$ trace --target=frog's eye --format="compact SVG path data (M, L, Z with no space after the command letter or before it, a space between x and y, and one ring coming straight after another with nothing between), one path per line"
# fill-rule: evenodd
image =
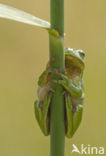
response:
M83 58L85 57L85 55L84 51L80 50L78 50L79 55Z

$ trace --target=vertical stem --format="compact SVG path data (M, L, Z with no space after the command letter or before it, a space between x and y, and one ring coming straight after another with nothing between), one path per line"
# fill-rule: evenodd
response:
M51 15L50 16L51 20L50 18L51 22L51 28L56 29L62 37L64 34L64 0L51 0L50 7L51 9L50 11Z
M64 156L64 151L65 137L65 133L64 114L64 99L63 94L62 96L63 91L62 87L58 84L52 83L51 85L55 92L54 93L52 98L51 107L50 127L50 134L51 132L50 139L51 139L50 142L50 155L53 156ZM51 69L56 69L60 71L64 72L64 0L51 0L51 28L56 30L59 32L60 36L61 37L52 36L54 35L50 34L50 59ZM52 74L52 78L58 79L59 78L53 75Z

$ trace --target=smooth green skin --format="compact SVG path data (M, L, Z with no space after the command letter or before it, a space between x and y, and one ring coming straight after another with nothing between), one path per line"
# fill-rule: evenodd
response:
M48 66L44 72L43 72L39 78L38 83L38 95L39 99L35 101L35 115L39 125L44 135L49 135L50 133L50 104L53 92L50 87L50 81L53 81L54 83L58 83L64 87L64 92L63 94L65 98L65 120L66 136L69 138L71 138L74 134L79 126L82 118L83 107L82 102L83 104L84 95L84 91L83 87L82 78L84 68L84 64L83 60L84 56L84 52L80 50L75 50L68 48L69 49L65 49L65 74L60 73L55 71L55 75L56 73L58 75L60 79L58 81L56 80L50 80L50 73L52 72Z

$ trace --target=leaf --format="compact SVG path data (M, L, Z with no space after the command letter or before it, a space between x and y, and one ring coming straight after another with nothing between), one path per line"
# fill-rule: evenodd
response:
M32 25L38 26L46 29L50 29L50 23L49 23L46 21L36 17L30 14L15 8L2 4L0 4L0 18L5 18L16 21Z

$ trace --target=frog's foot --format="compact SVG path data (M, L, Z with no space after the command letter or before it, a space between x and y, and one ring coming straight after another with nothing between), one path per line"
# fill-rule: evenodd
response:
M61 81L57 80L59 82L64 81L69 82L69 80L68 76L67 76L64 74L60 72L61 73L57 72L54 71L54 72L58 77L60 80Z
M59 72L59 70L55 68L53 69L52 70L49 66L44 72L47 76L47 74L55 73L53 74L58 74Z
M59 74L56 73L59 77L61 79L57 80L51 80L52 82L57 83L61 85L67 90L70 82L70 79L65 75L61 73L62 74L58 73Z

